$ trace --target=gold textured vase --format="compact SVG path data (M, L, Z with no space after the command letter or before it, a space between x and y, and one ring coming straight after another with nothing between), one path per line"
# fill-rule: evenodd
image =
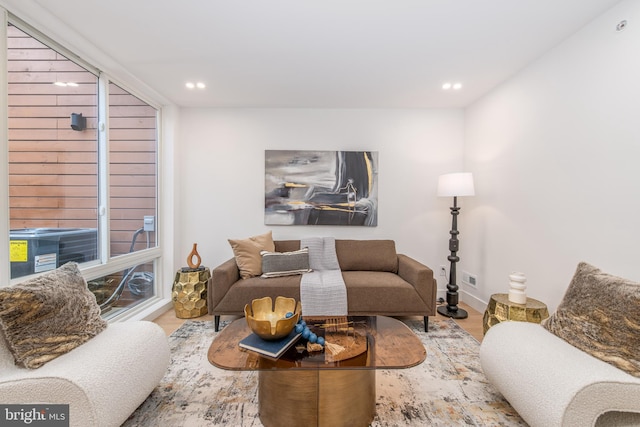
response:
M172 289L172 300L177 318L192 318L201 316L207 313L207 282L210 277L210 272L208 268L203 267L197 268L183 268L177 272Z

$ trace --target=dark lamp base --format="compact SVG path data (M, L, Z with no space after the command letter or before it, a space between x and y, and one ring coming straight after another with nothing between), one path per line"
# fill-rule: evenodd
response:
M458 308L457 311L450 311L448 310L446 305L437 308L437 312L442 315L448 317L455 319L464 319L468 317L468 314L464 309Z

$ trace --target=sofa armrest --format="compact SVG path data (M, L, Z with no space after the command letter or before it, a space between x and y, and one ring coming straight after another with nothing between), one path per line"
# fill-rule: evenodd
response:
M408 256L403 254L398 254L398 275L404 280L414 287L422 299L431 310L430 315L435 315L436 307L436 302L437 286L433 272L430 268Z
M209 279L207 288L208 310L208 314L213 314L213 310L224 297L234 283L240 279L240 275L235 258L231 258L220 265L214 268Z
M637 425L640 420L640 378L635 377L580 350L553 334L539 324L516 321L508 321L492 326L485 335L480 348L480 360L483 372L487 378L531 427ZM611 420L614 415L625 422L607 424L605 420ZM607 417L600 420L603 414Z
M162 380L171 361L170 350L165 332L157 324L147 321L125 321L109 324L105 330L81 345L36 369L20 368L13 363L13 356L0 345L0 355L4 358L0 374L0 401L4 404L69 404L70 426L94 427L103 426L121 426Z

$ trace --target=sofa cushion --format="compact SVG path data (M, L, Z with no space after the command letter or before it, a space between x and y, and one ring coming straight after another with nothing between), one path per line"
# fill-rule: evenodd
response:
M341 271L380 271L398 273L398 260L394 240L336 240L336 252L340 266Z
M29 368L37 368L63 354L68 352L84 343L105 329L107 324L100 316L100 309L93 294L89 291L76 263L69 263L57 269L17 285L0 288L0 323L9 348L17 365Z
M375 314L382 315L416 315L423 314L425 310L425 303L416 293L416 289L396 274L389 272L367 271L343 271L342 275L347 286L349 312L361 315L371 315Z
M382 271L398 273L398 259L394 240L356 240L336 239L335 243L336 247L336 253L341 271ZM274 242L276 250L281 252L288 251L293 251L300 248L300 240L278 240Z
M295 251L299 249L300 249L300 240L276 240L274 241L275 249L276 251L281 252L286 252Z
M608 274L589 264L581 262L578 266L564 297L554 314L541 323L545 328L575 347L632 375L640 378L640 283L635 282Z
M270 231L264 234L250 237L246 239L230 239L228 240L232 248L241 278L246 279L252 277L258 276L262 274L262 262L260 253L262 250L271 252L275 251L275 247L272 236L272 232Z
M260 277L255 277L238 281L234 283L231 290L225 294L216 307L216 314L238 314L243 313L244 306L252 301L252 300L269 296L274 300L279 296L293 298L298 302L300 299L300 285L301 275L294 275L275 278L270 278L264 279Z
M277 277L281 277L285 276L302 274L312 271L309 267L309 252L307 247L296 251L284 252L273 252L261 251L262 263L262 278Z

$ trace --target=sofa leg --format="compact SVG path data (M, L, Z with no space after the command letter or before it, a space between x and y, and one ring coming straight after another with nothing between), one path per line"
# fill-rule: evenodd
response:
M424 331L427 332L428 332L428 316L424 316Z
M215 315L214 318L214 331L217 332L219 331L220 316L219 315Z

